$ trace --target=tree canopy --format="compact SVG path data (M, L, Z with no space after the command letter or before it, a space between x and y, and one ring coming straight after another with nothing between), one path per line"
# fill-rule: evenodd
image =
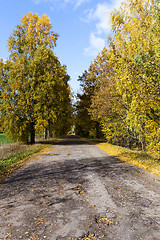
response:
M24 141L28 141L28 137L30 137L30 142L35 143L35 131L38 130L48 129L51 135L56 132L65 133L70 128L71 120L71 111L72 111L70 95L70 89L68 82L70 78L66 71L66 66L62 66L53 51L57 41L58 35L52 31L52 27L48 17L44 14L41 18L36 14L29 13L29 14L23 16L21 23L11 35L8 42L8 49L10 52L9 60L5 62L1 61L1 121L3 124L5 133L11 138ZM61 118L65 118L65 123L63 119L63 122Z
M160 24L159 11L159 3L155 0L124 0L118 10L114 10L111 14L110 21L112 29L112 34L108 39L108 47L103 49L94 61L92 70L95 74L95 78L92 82L95 86L91 98L90 103L87 107L91 119L98 121L107 140L116 143L130 147L141 143L142 149L146 148L155 152L159 152L160 142L160 70L159 72L160 60L159 50L160 48L160 33L159 28ZM83 88L83 94L86 94L86 88Z

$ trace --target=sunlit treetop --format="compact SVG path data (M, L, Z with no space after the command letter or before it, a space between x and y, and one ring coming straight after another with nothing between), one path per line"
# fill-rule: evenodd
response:
M11 52L15 52L15 51L19 54L31 52L36 50L38 46L43 45L44 45L52 49L56 46L56 42L58 37L58 34L53 32L52 30L52 26L49 19L45 14L41 16L41 17L36 14L29 12L29 13L23 16L21 20L21 24L17 25L17 29L13 31L13 33L10 37L8 43L8 50Z

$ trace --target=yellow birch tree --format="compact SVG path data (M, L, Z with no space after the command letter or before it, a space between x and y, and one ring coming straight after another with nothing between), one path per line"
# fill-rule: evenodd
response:
M57 109L61 109L61 105L65 102L63 101L65 89L68 97L66 104L71 105L68 88L69 88L68 82L69 78L67 74L64 66L62 66L57 58L54 54L53 50L55 46L58 35L52 31L52 26L48 17L44 14L41 18L36 14L29 13L29 14L23 16L21 23L13 32L8 41L8 48L11 53L9 59L5 64L5 68L7 71L6 77L2 77L3 89L1 99L1 117L6 132L10 137L18 140L27 141L29 136L31 144L35 142L35 130L39 128L39 127L48 128L56 122L59 114Z

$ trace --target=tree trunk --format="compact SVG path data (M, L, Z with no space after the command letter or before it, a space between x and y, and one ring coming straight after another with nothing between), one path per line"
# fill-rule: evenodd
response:
M35 126L34 122L31 122L30 131L30 135L31 133L30 138L30 142L31 144L35 144Z
M51 123L52 122L48 121L48 125L49 133L48 134L49 138L52 138L53 137L53 133Z
M47 139L48 135L48 129L46 127L44 130L44 139Z

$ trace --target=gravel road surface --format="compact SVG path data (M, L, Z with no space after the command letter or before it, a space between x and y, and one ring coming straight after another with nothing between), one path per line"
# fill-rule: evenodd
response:
M160 177L149 173L137 167L121 161L115 157L111 157L94 145L85 142L79 138L74 136L69 136L63 141L51 147L49 152L43 153L29 160L25 166L12 174L0 184L0 239L11 239L40 240L44 239L51 240L71 240L86 239L123 240L156 240L160 239Z

